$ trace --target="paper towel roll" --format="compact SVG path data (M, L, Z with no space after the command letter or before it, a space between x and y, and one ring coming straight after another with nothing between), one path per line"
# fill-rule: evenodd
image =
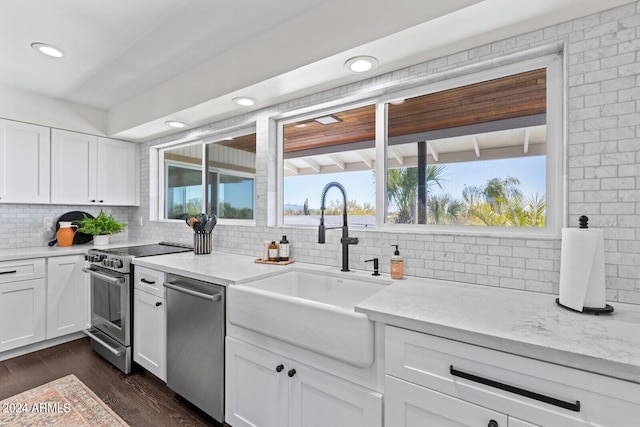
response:
M563 228L562 234L561 263L559 289L559 301L562 305L582 312L584 308L606 308L605 295L604 246L603 233L601 229Z

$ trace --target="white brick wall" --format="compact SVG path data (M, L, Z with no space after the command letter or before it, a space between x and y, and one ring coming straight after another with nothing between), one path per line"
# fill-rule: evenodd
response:
M356 98L367 93L374 95L440 73L454 72L461 66L518 53L524 50L560 42L567 42L568 86L567 208L569 225L576 224L579 215L588 214L592 226L604 229L605 239L607 300L640 304L640 1L617 8L419 64L391 73L268 108L257 113L233 118L201 129L222 129L257 121L257 227L219 226L214 230L214 249L260 257L263 240L278 238L285 233L291 242L291 257L299 261L338 266L341 262L339 236L329 233L326 245L317 245L316 229L274 228L267 227L270 212L269 199L275 191L275 138L269 117L285 112L319 104L332 105L347 97ZM352 230L352 234L360 238L360 244L351 248L351 267L359 269L371 269L362 261L374 257L380 258L382 272L388 272L391 244L398 244L405 259L405 274L553 294L558 292L560 261L560 239L487 237L438 234L395 233L365 230ZM193 236L185 224L148 223L149 199L149 146L169 141L174 137L163 138L141 146L141 207L125 209L131 224L129 236L149 240L174 240L189 242ZM26 212L30 222L51 210L40 206L0 206L2 248L41 244L26 226L4 221ZM136 226L138 215L144 216L144 227ZM24 238L15 228L26 232Z

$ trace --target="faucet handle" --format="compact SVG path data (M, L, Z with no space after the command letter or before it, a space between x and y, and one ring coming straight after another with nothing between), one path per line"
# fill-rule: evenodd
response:
M380 275L378 270L379 268L379 262L378 258L372 258L374 259L366 260L364 261L367 262L373 262L374 272L371 274L374 276L378 276Z

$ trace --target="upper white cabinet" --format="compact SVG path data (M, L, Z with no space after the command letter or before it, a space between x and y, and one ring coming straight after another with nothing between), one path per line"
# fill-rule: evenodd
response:
M0 119L0 203L49 203L50 149L50 129L46 127Z
M62 130L53 129L51 138L51 202L57 204L106 205L138 205L137 155L135 144L131 143Z

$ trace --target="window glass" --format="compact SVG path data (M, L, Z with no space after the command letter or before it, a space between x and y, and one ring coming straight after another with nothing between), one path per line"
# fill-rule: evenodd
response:
M375 226L376 177L374 172L376 152L375 145L375 105L369 105L361 107L327 113L302 119L283 125L283 223L287 225L319 225L322 189L330 182L339 182L344 188L347 194L347 208L349 225L362 226ZM325 225L330 226L342 226L343 197L339 190L332 188L326 193L325 208Z
M199 214L202 210L202 164L201 145L193 145L164 151L164 183L165 205L164 215L166 219L184 219Z
M183 219L202 213L215 214L221 219L234 219L253 220L255 208L255 173L256 133L226 136L224 139L211 142L193 144L165 149L162 153L161 160L163 169L163 210L165 219Z
M525 72L413 97L387 104L387 201L385 221L389 223L509 227L546 227L547 158L546 67Z

